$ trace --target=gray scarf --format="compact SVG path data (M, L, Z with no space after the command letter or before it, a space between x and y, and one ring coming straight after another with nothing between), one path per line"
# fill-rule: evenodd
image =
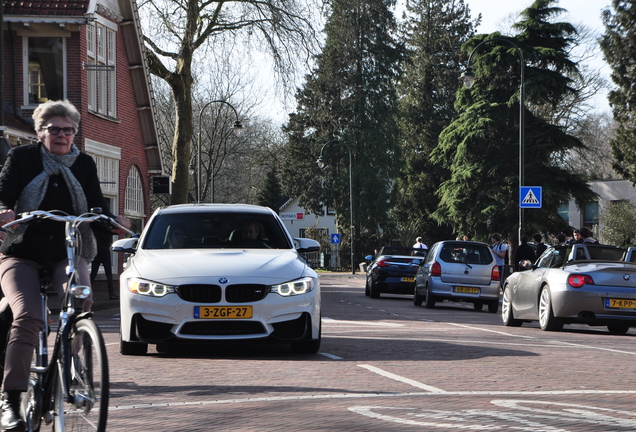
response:
M61 175L65 182L70 193L75 214L80 215L88 211L88 206L85 194L82 187L69 168L76 160L81 152L73 143L69 152L64 155L56 155L47 150L43 144L40 148L40 155L45 169L38 175L24 188L19 197L15 207L16 214L38 209L45 195L48 188L50 175ZM90 261L97 255L96 241L89 224L84 224L79 226L82 239L80 255Z

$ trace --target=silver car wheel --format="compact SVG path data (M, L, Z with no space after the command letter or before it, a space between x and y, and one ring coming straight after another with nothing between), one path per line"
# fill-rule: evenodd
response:
M502 320L504 325L507 326L518 327L522 325L522 321L514 318L512 306L511 293L511 289L509 286L505 286L504 289L502 301Z
M546 328L549 317L550 311L551 313L550 296L548 290L545 288L543 288L540 296L539 307L539 322L542 329Z

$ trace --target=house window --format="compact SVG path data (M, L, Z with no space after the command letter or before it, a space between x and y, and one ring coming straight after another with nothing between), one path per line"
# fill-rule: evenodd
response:
M121 149L117 147L95 141L86 138L85 143L85 152L95 160L96 166L101 188L103 195L112 202L111 211L116 214L119 200L119 162L121 158Z
M598 224L599 205L597 201L592 202L588 202L584 204L584 212L583 216L584 226L592 228L593 226Z
M569 223L569 202L559 204L557 211L559 215L568 223Z
M66 99L65 82L66 69L65 57L66 45L64 37L23 37L25 64L24 74L27 78L25 82L25 105L32 106L51 100Z
M88 110L114 118L117 116L116 103L117 94L116 89L116 73L115 69L116 51L116 30L111 22L97 23L86 25L87 49L88 89Z
M129 172L128 175L126 187L125 206L125 214L128 216L135 216L144 217L143 185L142 184L141 178L136 167L132 167Z

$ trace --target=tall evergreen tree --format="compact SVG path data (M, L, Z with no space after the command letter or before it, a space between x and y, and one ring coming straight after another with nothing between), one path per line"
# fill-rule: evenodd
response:
M413 0L406 3L407 17L402 31L408 50L408 60L399 86L401 117L401 143L404 159L402 174L397 182L396 206L393 212L398 234L405 242L421 235L430 242L451 237L453 233L447 224L433 220L430 216L437 208L439 201L436 191L442 181L448 179L448 171L439 165L431 164L430 153L437 145L440 132L458 116L454 108L457 72L468 57L461 50L461 45L474 35L474 28L479 24L481 17L471 21L470 10L463 0Z
M636 184L636 125L634 111L636 104L636 30L634 26L636 19L636 3L630 0L612 0L612 6L614 13L609 9L604 10L602 16L606 31L602 37L600 43L605 59L612 69L611 78L617 88L609 92L609 100L617 125L616 136L611 142L612 149L616 160L613 167L622 177Z
M258 196L258 205L269 207L275 210L275 204L283 197L282 187L278 177L276 168L274 167L268 172L262 189Z
M451 172L451 179L443 183L440 189L441 203L434 216L439 220L451 222L458 232L474 230L484 239L489 232L498 231L511 237L513 246L517 241L519 190L518 185L520 56L516 49L504 41L494 41L483 45L474 53L472 66L480 78L472 89L459 89L456 106L460 117L441 133L439 147L434 150L433 159ZM568 55L576 30L570 23L549 21L563 10L552 6L556 0L537 0L521 13L521 20L514 26L519 32L515 38L506 38L519 47L525 58L525 85L526 89L525 112L524 185L543 186L543 208L524 211L524 228L526 233L541 232L556 232L566 225L557 210L559 205L573 197L580 203L595 197L582 176L570 173L553 158L554 153L582 146L581 140L565 133L562 126L552 124L537 114L545 104L552 106L570 93L576 91L571 85L574 76L579 71ZM504 37L497 33L489 35L478 35L465 44L464 49L468 53L485 40Z
M316 59L316 67L296 96L297 110L284 129L289 140L286 150L286 160L282 170L282 180L287 193L300 199L300 204L319 214L325 204L335 206L338 224L347 235L350 218L349 203L349 148L353 158L353 180L354 222L357 234L365 237L377 235L380 227L386 224L390 189L399 160L398 129L394 114L396 109L395 83L403 54L403 47L395 40L396 22L390 7L395 3L391 0L336 0L331 3L331 12L325 28L326 38L324 50ZM315 162L324 145L323 157L329 168L321 171ZM362 243L358 249L363 256L368 246Z

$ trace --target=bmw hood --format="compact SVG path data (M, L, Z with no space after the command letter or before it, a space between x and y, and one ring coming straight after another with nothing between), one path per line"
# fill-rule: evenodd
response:
M139 250L130 260L127 268L122 276L127 277L140 277L145 279L172 285L177 285L185 283L210 283L210 278L217 279L221 277L231 279L237 283L239 279L245 282L251 281L270 284L285 282L305 276L316 276L315 272L307 266L295 250L262 249L254 250L220 249L210 250L185 249L179 250L167 249L165 250Z

